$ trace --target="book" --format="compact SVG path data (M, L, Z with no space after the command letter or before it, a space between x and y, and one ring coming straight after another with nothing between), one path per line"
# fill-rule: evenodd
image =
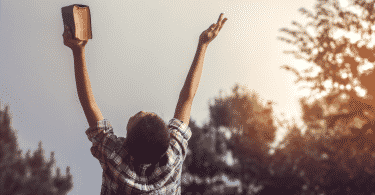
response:
M89 6L80 4L75 4L67 6L61 8L62 16L64 25L65 25L69 26L74 37L73 38L81 40L85 40L92 39L91 17L90 13Z

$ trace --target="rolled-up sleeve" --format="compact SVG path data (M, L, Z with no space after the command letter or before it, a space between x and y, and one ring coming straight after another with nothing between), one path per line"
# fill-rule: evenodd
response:
M121 143L122 140L120 139L115 135L114 135L112 126L108 120L107 119L103 119L103 120L97 122L97 124L95 127L91 127L86 130L86 134L88 138L92 143L93 144L90 150L93 156L98 159L101 163L105 163L109 157Z
M189 127L179 119L174 118L169 121L168 126L170 129L171 137L171 141L172 147L181 152L184 159L186 157L186 153L188 145L188 141L190 138L192 134L192 133Z

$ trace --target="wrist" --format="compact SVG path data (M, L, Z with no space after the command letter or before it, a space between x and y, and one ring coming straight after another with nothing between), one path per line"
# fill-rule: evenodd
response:
M74 54L84 54L85 52L85 48L84 47L82 48L72 48L73 55Z
M199 48L206 49L208 47L208 43L203 43L199 42L198 47Z
M75 67L80 67L85 66L85 52L84 48L79 48L81 49L72 49L74 62Z

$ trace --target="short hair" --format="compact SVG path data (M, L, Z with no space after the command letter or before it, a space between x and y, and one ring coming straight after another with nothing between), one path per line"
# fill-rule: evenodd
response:
M128 152L137 161L141 163L153 163L159 160L162 155L166 152L169 146L170 138L170 134L166 124L165 123L162 118L156 115L146 115L134 126L132 128L127 134Z

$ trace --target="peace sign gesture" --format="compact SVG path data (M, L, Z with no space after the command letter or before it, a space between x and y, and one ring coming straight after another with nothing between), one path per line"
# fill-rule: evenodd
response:
M199 43L202 44L207 45L216 37L223 26L227 20L227 18L226 17L223 21L223 13L221 13L219 17L218 22L211 25L208 29L203 32L202 33L199 38Z

